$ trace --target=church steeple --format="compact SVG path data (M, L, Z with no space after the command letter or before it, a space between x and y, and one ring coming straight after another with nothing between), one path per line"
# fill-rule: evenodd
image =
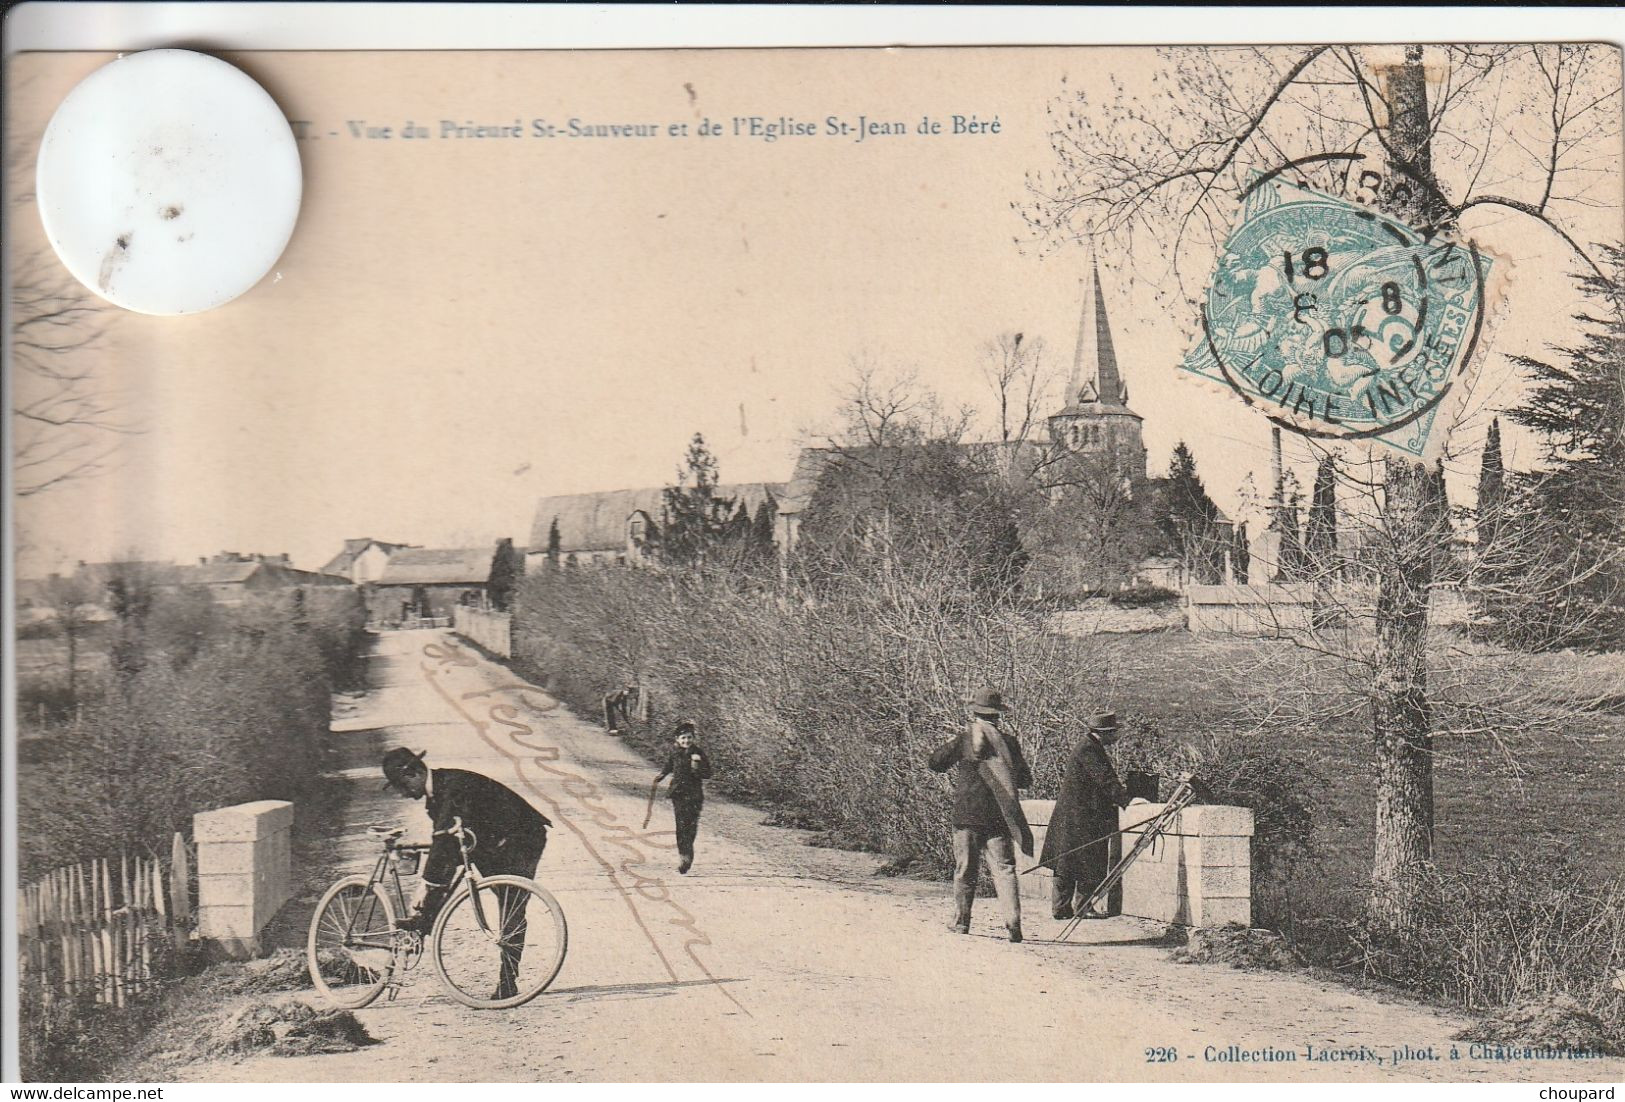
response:
M1048 417L1051 442L1068 451L1104 457L1134 479L1144 478L1145 454L1140 425L1142 418L1127 406L1128 393L1121 377L1108 319L1098 266L1091 250L1087 276L1080 281L1082 299L1077 343L1063 408Z
M1091 248L1089 277L1080 280L1081 304L1078 336L1073 365L1066 396L1069 405L1098 403L1109 406L1125 406L1128 394L1120 378L1097 263Z

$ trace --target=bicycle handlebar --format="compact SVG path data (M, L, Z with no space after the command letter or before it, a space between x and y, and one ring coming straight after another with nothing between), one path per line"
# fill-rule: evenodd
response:
M477 834L471 829L464 826L460 816L454 816L452 826L445 829L433 831L432 836L456 836L460 846L465 853L474 848L477 843Z

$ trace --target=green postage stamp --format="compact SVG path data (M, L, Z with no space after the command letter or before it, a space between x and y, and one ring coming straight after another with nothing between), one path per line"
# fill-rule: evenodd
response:
M1223 247L1203 304L1201 332L1182 369L1226 385L1283 427L1305 435L1330 439L1375 439L1413 456L1424 455L1439 412L1469 366L1483 325L1485 286L1492 261L1472 246L1403 223L1360 202L1317 191L1275 175L1258 179L1245 195L1240 215Z

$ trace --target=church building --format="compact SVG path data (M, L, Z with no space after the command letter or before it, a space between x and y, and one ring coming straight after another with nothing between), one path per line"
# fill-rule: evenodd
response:
M1157 480L1148 480L1141 426L1143 418L1128 407L1128 390L1121 377L1098 267L1091 255L1087 276L1079 281L1081 299L1077 340L1062 407L1045 418L1048 438L964 446L977 450L1005 449L1012 453L999 466L1013 478L1043 480L1049 475L1063 476L1057 460L1073 454L1088 465L1101 464L1105 470L1126 480L1130 493L1138 493ZM794 549L798 540L802 519L815 491L837 453L827 448L803 448L778 504L776 540L782 552Z
M1062 406L1044 419L1048 430L1026 440L962 445L980 452L1001 451L1000 469L1010 478L1039 486L1054 478L1051 500L1060 499L1060 482L1078 477L1080 468L1096 483L1103 475L1132 497L1160 494L1165 479L1148 477L1141 416L1129 407L1129 393L1121 374L1098 266L1091 255L1085 277L1079 281L1081 301L1076 345ZM640 490L546 497L537 504L531 541L532 562L544 556L551 535L556 531L560 549L570 561L636 564L645 561L646 532L663 523L662 489L653 487ZM836 448L803 448L786 483L719 487L719 495L746 501L754 515L764 501L774 513L774 539L781 555L792 553L799 542L803 520L816 491L842 455ZM1184 580L1179 562L1155 557L1144 562L1134 576L1176 585ZM1078 465L1068 474L1065 464L1075 460Z
M1137 482L1146 472L1146 455L1141 428L1143 418L1128 407L1128 388L1121 378L1097 265L1091 256L1089 277L1081 281L1081 308L1075 354L1064 398L1065 406L1047 418L1051 443L1074 453L1103 456Z

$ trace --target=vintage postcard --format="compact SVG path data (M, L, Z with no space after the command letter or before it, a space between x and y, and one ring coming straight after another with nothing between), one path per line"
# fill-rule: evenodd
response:
M187 257L188 208L158 195L83 285L52 247L33 173L52 113L111 54L20 54L6 80L11 682L15 1074L39 1082L1617 1082L1625 1073L1625 295L1621 50L1605 43L221 54L270 93L296 144L304 188L289 244L258 286L217 309L164 318L117 307L149 248Z

